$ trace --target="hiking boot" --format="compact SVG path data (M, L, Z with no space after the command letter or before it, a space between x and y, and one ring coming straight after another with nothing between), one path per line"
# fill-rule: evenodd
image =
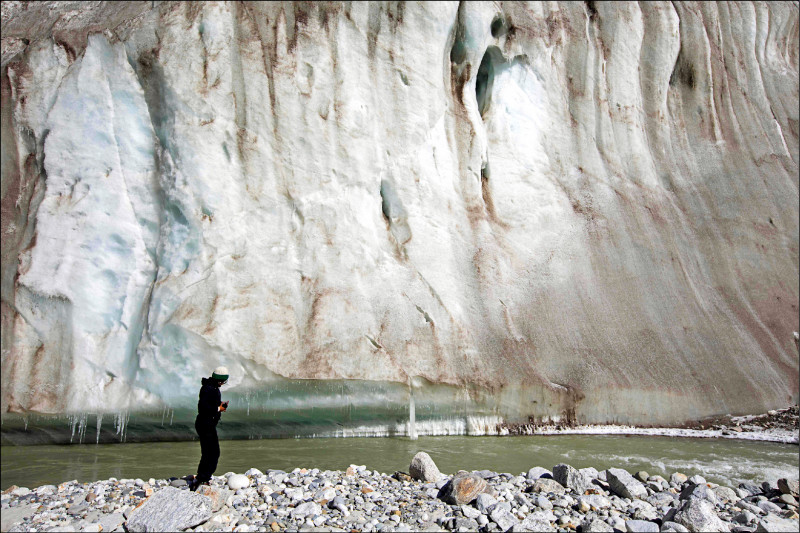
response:
M201 488L203 486L210 486L210 482L208 481L202 481L195 480L194 484L191 488L191 490L195 492Z

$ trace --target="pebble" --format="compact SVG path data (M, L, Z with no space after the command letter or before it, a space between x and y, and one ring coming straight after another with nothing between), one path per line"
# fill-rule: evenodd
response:
M433 530L460 531L525 531L534 526L538 529L567 532L578 530L659 531L685 531L687 501L706 501L717 495L716 502L701 508L714 515L729 530L798 526L793 486L780 492L770 483L770 493L764 494L762 485L744 484L737 488L707 486L702 476L674 473L666 479L639 471L635 477L614 470L610 477L617 491L597 480L609 479L607 471L536 466L518 475L487 470L475 472L475 482L486 482L486 490L469 503L450 506L439 498L440 490L453 477L449 473L428 475L429 481L417 481L368 470L366 466L352 465L344 471L324 471L298 468L290 472L252 468L241 474L232 472L211 478L211 488L220 492L230 490L207 522L196 527L192 531L364 531L380 532ZM31 508L7 528L16 530L59 531L122 531L131 512L149 496L167 488L180 491L189 490L183 479L109 479L90 483L67 482L35 488L11 487L2 494L2 510ZM647 492L620 490L621 481L636 486L646 482ZM551 477L554 470L572 487L564 487ZM596 480L588 485L581 484L582 478ZM432 465L425 464L426 471L435 472ZM789 487L784 481L777 488ZM577 493L582 488L589 494Z

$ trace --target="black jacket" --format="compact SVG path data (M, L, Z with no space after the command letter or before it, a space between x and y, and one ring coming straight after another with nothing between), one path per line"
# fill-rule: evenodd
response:
M215 426L220 419L221 413L218 409L221 403L221 393L217 385L217 381L211 378L202 378L202 386L199 395L197 421L202 422L209 423Z

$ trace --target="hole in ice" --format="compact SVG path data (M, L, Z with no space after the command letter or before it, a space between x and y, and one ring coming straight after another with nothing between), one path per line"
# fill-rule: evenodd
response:
M465 44L461 41L456 41L451 49L450 54L450 59L452 63L459 64L463 63L466 58L466 48Z
M492 36L496 38L502 36L508 32L508 27L506 22L502 15L498 14L494 19L490 27L491 32Z
M489 46L482 59L476 78L476 97L480 113L483 117L491 102L491 93L495 75L495 70L496 66L503 64L505 60L499 48L495 46Z
M174 204L170 204L168 208L169 213L173 218L176 222L182 225L189 225L187 220L178 206Z

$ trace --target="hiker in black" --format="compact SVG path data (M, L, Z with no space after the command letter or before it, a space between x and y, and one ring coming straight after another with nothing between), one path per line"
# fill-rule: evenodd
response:
M202 386L199 394L198 413L195 423L195 428L199 437L201 446L201 458L196 475L190 486L193 491L202 484L209 484L211 477L216 469L220 453L219 444L216 428L222 412L226 410L228 402L222 402L219 387L228 380L228 370L224 367L217 367L210 378L202 378Z

